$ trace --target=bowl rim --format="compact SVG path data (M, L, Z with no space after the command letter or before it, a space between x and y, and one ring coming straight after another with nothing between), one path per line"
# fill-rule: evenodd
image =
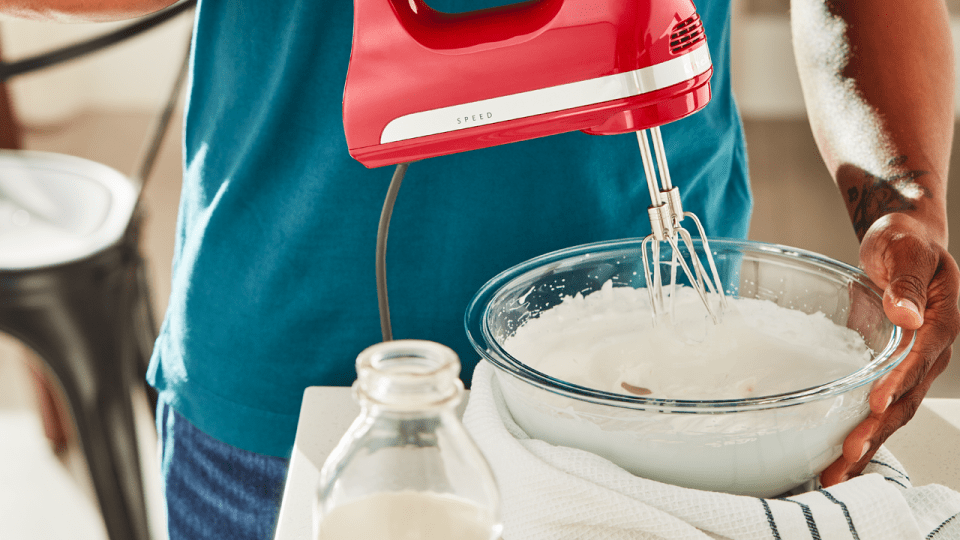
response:
M594 255L606 255L612 252L640 249L644 238L626 238L579 245L553 251L525 261L498 274L481 287L468 305L464 319L466 333L475 351L501 371L542 390L580 401L622 408L672 413L719 414L788 407L825 399L846 392L875 381L898 365L912 349L917 332L894 325L891 337L870 363L843 377L818 386L777 394L743 399L691 400L652 398L607 392L570 383L547 375L526 365L507 353L493 337L487 325L490 301L507 286L523 278L530 272L548 265L572 264ZM708 240L712 248L723 247L793 258L803 257L805 261L848 277L859 283L882 299L883 291L870 280L863 270L848 264L808 250L782 245L756 241L717 237ZM702 248L702 241L695 240L696 248Z

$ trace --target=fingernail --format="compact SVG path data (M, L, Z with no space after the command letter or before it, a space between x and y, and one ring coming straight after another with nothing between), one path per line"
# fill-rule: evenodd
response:
M862 460L869 450L871 446L869 441L865 442L863 446L859 457L857 461L858 462Z
M907 299L899 299L895 304L895 306L901 308L906 309L915 315L917 320L922 324L922 317L920 313L919 309L916 304L911 301Z
M894 397L892 395L888 397L886 402L881 412L882 413L886 411L894 401Z
M842 483L848 481L850 478L849 474L846 474L841 478L840 483Z

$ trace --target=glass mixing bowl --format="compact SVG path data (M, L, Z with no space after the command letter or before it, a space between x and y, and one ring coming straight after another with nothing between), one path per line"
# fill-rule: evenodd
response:
M847 375L820 385L768 396L721 400L680 400L618 394L580 386L544 374L505 352L503 342L528 320L575 294L587 295L611 282L614 287L645 288L640 238L573 247L538 257L501 273L481 288L469 305L465 321L470 341L481 356L495 366L496 380L512 418L533 438L598 454L638 476L684 487L762 497L777 496L812 481L842 453L842 441L869 413L868 395L875 381L899 363L911 348L915 335L892 324L883 314L882 293L861 270L814 253L778 245L716 238L709 241L727 296L770 300L780 306L812 314L820 312L837 324L857 331L872 351L869 362ZM669 247L663 248L661 260L669 260ZM743 358L744 363L763 359Z

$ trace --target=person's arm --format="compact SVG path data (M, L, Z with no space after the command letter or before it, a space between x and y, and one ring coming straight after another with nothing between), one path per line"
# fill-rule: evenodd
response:
M946 368L954 339L960 331L960 314L957 307L960 271L947 250L946 186L953 133L953 55L948 13L943 0L791 0L794 48L811 127L826 165L839 188L861 244L860 263L872 280L884 290L884 310L894 323L907 329L919 329L913 349L899 366L876 385L870 397L871 415L846 438L842 456L820 476L827 487L860 472L884 440L913 416L933 380Z
M0 0L0 15L11 17L38 20L73 22L97 22L112 21L136 18L157 11L174 4L177 0Z

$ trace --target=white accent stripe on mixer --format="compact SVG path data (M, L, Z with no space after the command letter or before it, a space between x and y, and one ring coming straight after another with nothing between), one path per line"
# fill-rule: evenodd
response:
M414 113L397 118L388 123L382 133L380 143L382 144L464 129L580 107L617 99L632 97L671 86L705 73L712 65L708 48L701 46L687 54L662 63L632 71L458 105Z

